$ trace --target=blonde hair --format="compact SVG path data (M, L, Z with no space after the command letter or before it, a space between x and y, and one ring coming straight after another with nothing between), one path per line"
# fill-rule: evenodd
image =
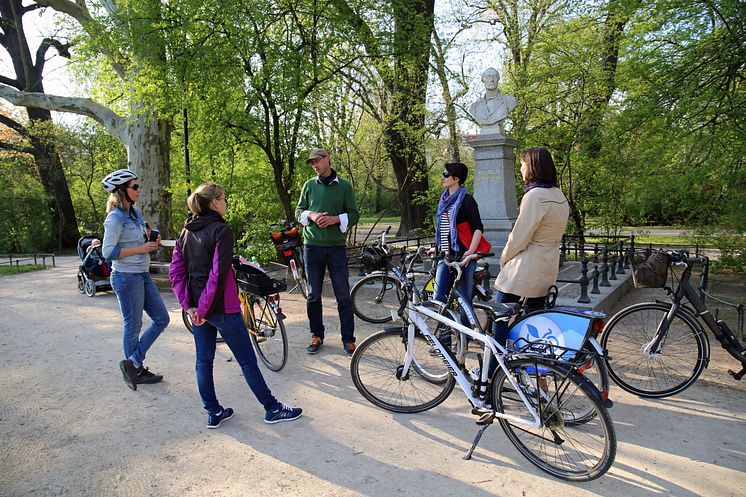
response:
M115 207L122 209L124 209L123 200L125 191L121 189L118 189L113 192L109 194L106 204L106 210L107 214L111 212Z
M212 183L204 183L197 188L189 197L187 201L187 205L190 211L196 216L202 215L206 213L210 210L210 205L212 201L224 194L224 190L222 186Z

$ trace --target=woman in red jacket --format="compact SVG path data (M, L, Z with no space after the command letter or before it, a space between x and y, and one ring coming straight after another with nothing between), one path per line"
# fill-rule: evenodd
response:
M196 372L198 388L204 407L209 413L207 428L218 428L222 422L233 417L233 409L221 406L216 397L213 376L213 365L216 348L216 340L218 331L235 357L251 390L266 410L264 421L271 424L298 419L303 409L291 407L277 401L267 386L259 368L247 328L242 316L235 278L232 270L233 236L223 217L227 209L227 199L223 188L215 184L203 184L188 198L188 206L193 216L187 223L177 239L169 271L172 287L181 306L191 316L196 350Z

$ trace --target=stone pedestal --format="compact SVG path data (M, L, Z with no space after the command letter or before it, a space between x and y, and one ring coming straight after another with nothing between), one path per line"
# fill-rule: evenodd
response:
M518 211L517 207L515 173L515 157L514 150L518 145L518 141L501 134L479 134L467 142L474 150L475 163L474 172L474 197L478 204L482 221L485 228L485 235L492 245L495 256L498 261L517 216Z

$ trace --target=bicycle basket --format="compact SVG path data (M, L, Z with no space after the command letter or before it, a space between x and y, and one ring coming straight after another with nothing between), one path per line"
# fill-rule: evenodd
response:
M270 262L268 267L264 268L259 268L238 262L234 262L234 267L236 270L236 280L239 287L242 291L251 293L262 296L267 296L287 290L287 266L278 263Z
M360 256L360 262L365 268L367 272L370 272L383 269L387 266L388 261L387 256L383 249L379 246L375 245L367 245L362 249Z
M658 251L651 254L646 260L641 256L636 257L633 261L633 278L634 286L638 288L660 288L664 286L667 280L669 264L670 264L670 255L662 251Z

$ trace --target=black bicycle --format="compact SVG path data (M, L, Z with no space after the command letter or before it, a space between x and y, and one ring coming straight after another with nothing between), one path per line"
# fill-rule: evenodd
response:
M689 257L687 251L675 251L668 254L655 254L666 258L661 266L662 276L655 285L635 284L644 287L659 286L665 288L671 298L671 302L657 301L634 304L621 310L610 319L601 338L601 344L606 351L605 360L612 379L624 390L643 397L661 398L679 393L693 384L708 365L710 358L710 347L708 338L701 323L705 324L728 353L741 363L740 372L728 371L738 381L746 374L746 351L726 322L712 315L704 303L709 263L708 257ZM676 266L684 268L675 289L665 286L667 271ZM697 264L703 265L699 292L690 282L692 267ZM734 306L742 311L743 306Z
M298 288L304 298L307 298L308 292L307 287L308 287L302 254L302 240L300 232L294 222L288 220L272 225L273 231L271 231L270 238L283 261L289 266L296 284L295 286L288 291L289 293Z
M386 241L390 227L380 233L377 241L364 247L360 256L361 263L365 268L368 274L354 284L351 290L351 297L354 314L364 321L376 324L383 324L393 320L392 311L398 311L403 295L402 287L398 279L391 273L393 254ZM474 273L474 280L473 301L491 302L493 293L490 287L491 276L488 263L482 261ZM432 270L421 273L429 274L429 278L424 285L420 296L421 300L430 300L434 294L434 285L436 264L432 264ZM408 271L412 277L416 271L411 267ZM454 310L458 311L458 305L454 300ZM418 257L413 263L422 262Z

